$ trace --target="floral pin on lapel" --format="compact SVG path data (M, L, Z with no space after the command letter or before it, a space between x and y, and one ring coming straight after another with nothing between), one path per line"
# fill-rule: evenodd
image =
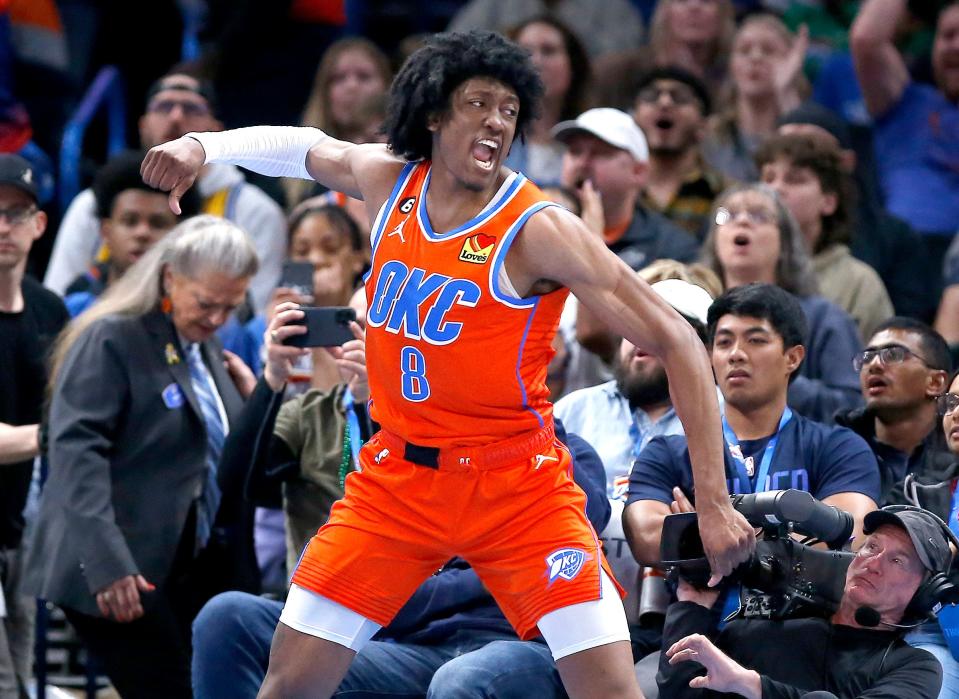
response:
M175 365L180 363L180 357L173 343L167 343L165 349L166 361L168 365Z

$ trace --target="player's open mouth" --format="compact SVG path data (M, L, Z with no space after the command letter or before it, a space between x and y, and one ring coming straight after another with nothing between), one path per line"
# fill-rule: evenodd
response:
M490 170L494 167L495 154L499 147L498 143L491 139L480 139L474 143L471 153L474 159L479 166L485 170Z

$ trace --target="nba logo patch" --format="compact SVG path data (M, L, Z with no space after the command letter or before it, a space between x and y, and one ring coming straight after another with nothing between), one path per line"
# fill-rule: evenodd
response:
M496 238L485 234L477 234L467 238L464 242L458 260L476 264L482 264L486 262L493 251L494 246L496 242Z
M552 584L558 578L570 581L576 577L582 569L584 563L589 559L586 552L578 549L567 548L558 550L546 557L548 584Z

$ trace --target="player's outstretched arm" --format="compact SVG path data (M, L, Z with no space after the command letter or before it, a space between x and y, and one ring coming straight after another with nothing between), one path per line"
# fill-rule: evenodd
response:
M683 423L688 439L703 541L716 581L749 556L754 545L754 534L745 519L731 507L726 486L720 416L712 370L707 355L695 331L633 271L587 230L580 219L561 209L549 208L534 216L517 238L507 262L507 271L516 290L528 290L539 281L548 280L568 286L578 299L610 327L633 343L660 358L668 376L673 405Z
M193 133L152 148L144 159L140 172L147 184L170 193L171 208L179 214L179 199L193 184L204 165L210 163L226 163L240 166L268 176L314 179L329 188L366 201L373 215L387 196L404 163L381 144L357 145L335 139L312 127L258 126L219 132Z

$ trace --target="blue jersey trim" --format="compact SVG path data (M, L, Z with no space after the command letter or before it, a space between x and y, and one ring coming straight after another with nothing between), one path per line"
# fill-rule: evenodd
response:
M395 204L400 194L406 187L415 169L420 163L420 161L407 163L402 170L390 195L379 211L371 229L370 237L371 243L371 249L370 268L363 277L364 284L369 279L373 271L376 251L391 210Z
M539 298L533 300L532 307L519 347L515 369L515 373L521 392L522 404L525 410L529 411L535 415L541 428L545 425L543 418L535 409L528 405L527 399L527 395L520 372L523 354L529 330L536 312Z
M499 286L499 279L506 255L516 236L531 216L545 208L558 205L551 202L542 201L534 204L521 215L506 232L502 241L495 252L493 263L490 268L489 290L493 298L501 303L513 308L525 308L534 306L537 300L536 298L526 299L514 297L501 290Z
M427 239L434 241L441 241L467 234L493 217L512 199L526 181L526 177L520 173L512 173L505 190L501 189L490 203L476 216L458 227L446 233L438 234L433 229L426 208L426 196L431 177L431 171L426 175L417 207L417 219Z

